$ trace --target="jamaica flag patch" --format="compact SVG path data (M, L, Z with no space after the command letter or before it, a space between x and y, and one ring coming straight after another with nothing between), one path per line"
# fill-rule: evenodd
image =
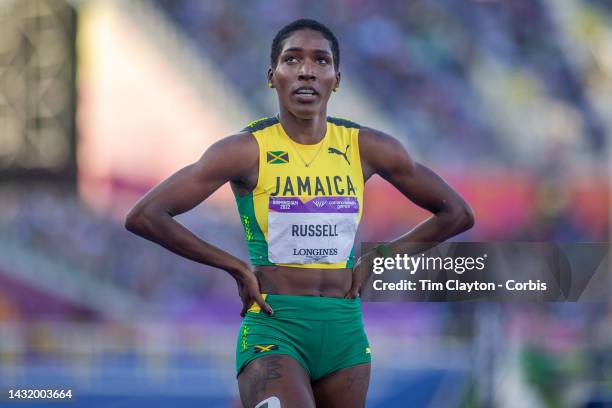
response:
M270 164L278 164L289 163L289 156L288 152L284 151L268 151L267 154L267 163Z
M277 345L255 345L254 348L254 352L256 353L260 353L268 351L277 350L278 350L279 346Z

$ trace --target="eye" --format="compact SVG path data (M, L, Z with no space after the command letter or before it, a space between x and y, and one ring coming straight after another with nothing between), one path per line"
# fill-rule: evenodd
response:
M322 57L317 59L317 63L324 65L329 63L329 60L326 58L325 58Z
M284 61L287 63L294 63L298 61L298 59L294 56L288 56L284 58Z

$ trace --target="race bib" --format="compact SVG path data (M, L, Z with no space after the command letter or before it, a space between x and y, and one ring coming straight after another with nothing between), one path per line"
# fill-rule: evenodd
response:
M270 261L274 263L297 264L328 263L335 263L344 262L348 259L353 246L359 218L359 203L357 197L316 197L311 199L296 197L270 197L269 202L268 225L268 256Z

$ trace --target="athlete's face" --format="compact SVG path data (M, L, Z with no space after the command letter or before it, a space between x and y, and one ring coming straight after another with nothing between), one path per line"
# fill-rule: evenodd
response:
M303 119L311 118L322 112L325 112L332 90L338 86L340 81L340 73L335 71L331 46L328 40L318 31L304 29L292 33L284 42L275 68L270 68L268 72L268 79L276 89L281 107L289 111L296 116Z

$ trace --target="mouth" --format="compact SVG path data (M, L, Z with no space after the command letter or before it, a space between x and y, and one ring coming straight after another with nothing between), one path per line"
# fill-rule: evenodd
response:
M293 93L293 94L299 102L308 103L314 101L318 96L319 95L317 91L312 87L298 87Z

